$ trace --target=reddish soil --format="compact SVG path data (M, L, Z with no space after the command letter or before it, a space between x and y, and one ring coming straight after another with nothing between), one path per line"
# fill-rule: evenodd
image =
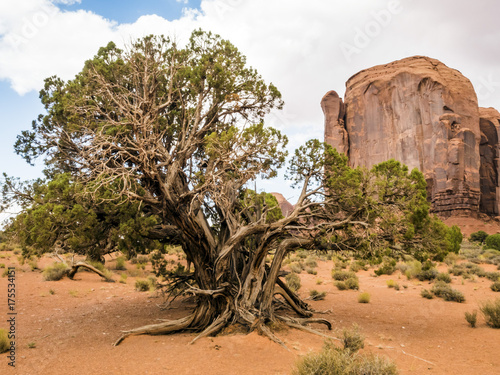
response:
M120 331L155 322L161 319L174 319L188 314L193 303L188 301L177 301L170 309L162 310L163 298L149 292L134 291L135 277L128 277L126 284L102 282L97 275L86 272L78 273L75 280L43 281L41 273L23 265L16 271L17 335L16 369L9 368L7 354L0 354L0 374L44 375L57 374L222 374L290 374L295 361L302 355L320 349L324 338L296 330L283 330L276 333L288 345L289 351L254 333L247 335L234 333L212 338L204 338L191 345L194 334L187 333L164 336L138 336L127 338L118 348L111 345L120 335ZM409 281L397 272L391 276L373 277L373 270L359 272L360 290L371 293L371 302L363 305L357 302L359 291L339 291L333 284L330 274L332 261L319 263L318 275L302 274L301 295L306 299L311 289L328 292L324 301L309 301L315 310L328 312L318 315L331 321L337 330L357 323L366 337L364 351L386 356L395 361L401 374L500 374L500 330L489 328L478 313L478 328L472 329L464 319L464 312L476 310L480 302L500 296L489 289L491 282L485 279L467 280L463 283L461 278L453 277L452 287L464 292L466 303L446 302L440 299L427 300L420 296L421 288L430 288L427 282ZM0 278L1 318L0 328L7 328L7 278ZM0 252L4 257L0 262L9 265L17 265L16 256L6 252ZM403 286L400 291L388 288L386 282L390 278ZM37 263L41 269L53 260L44 258ZM335 331L329 332L322 326L316 326L324 333L335 335ZM492 265L481 265L490 272L497 269ZM320 286L315 283L318 279L324 280ZM127 264L128 269L135 269L134 265Z

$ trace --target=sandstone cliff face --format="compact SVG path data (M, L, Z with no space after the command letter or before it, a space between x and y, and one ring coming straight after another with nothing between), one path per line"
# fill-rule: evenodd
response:
M499 153L498 146L500 123L500 113L496 110L492 108L479 108L481 137L480 146L480 156L481 160L480 169L480 182L481 192L480 211L493 216L498 216L499 212L500 197L499 178L499 165L498 161Z
M325 141L348 155L352 166L370 166L392 158L400 161L412 168L417 168L423 172L428 184L428 195L433 204L433 210L443 216L477 213L481 204L481 211L494 215L498 215L498 168L496 163L498 139L498 112L485 111L481 121L476 95L471 82L459 72L434 59L416 56L363 70L352 77L346 82L345 105L335 92L327 92L321 103L325 116Z
M292 204L287 201L285 197L282 194L274 192L272 193L271 193L277 200L282 212L283 216L287 217L293 210L294 208Z

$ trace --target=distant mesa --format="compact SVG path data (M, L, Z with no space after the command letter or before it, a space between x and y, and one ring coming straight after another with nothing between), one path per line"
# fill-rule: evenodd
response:
M325 118L325 141L349 157L351 166L370 166L392 158L406 164L410 169L417 168L424 173L427 183L428 195L433 211L442 217L459 216L477 216L481 213L498 217L500 204L499 173L499 143L500 113L492 108L479 108L476 94L470 81L459 72L432 58L421 56L416 56L363 70L347 80L344 102L334 90L326 93L321 102Z
M274 192L272 193L271 193L277 200L282 212L283 216L287 217L290 213L292 213L294 208L292 204L287 201L285 197L282 194Z

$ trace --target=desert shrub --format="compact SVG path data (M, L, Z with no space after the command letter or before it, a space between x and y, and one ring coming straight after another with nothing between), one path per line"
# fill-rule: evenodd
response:
M486 248L491 249L500 250L500 234L494 234L486 237L485 242Z
M307 268L306 271L308 274L317 275L317 270L316 270L313 268Z
M451 283L451 275L450 277L449 273L439 273L436 278L436 280L440 281L444 281L446 283Z
M480 310L482 313L487 324L493 328L500 328L500 298L498 298L494 301L489 301L485 302L480 305Z
M455 289L452 289L449 285L442 281L438 281L432 286L431 292L437 297L442 298L446 301L453 301L461 303L465 301L464 295L459 291Z
M365 292L361 293L360 293L358 297L358 302L361 303L369 303L371 297L369 293Z
M363 355L334 347L332 343L326 343L321 352L309 354L297 361L296 366L292 373L294 375L355 375L359 374L380 375L393 375L397 374L397 369L394 363L390 362L385 358L372 355Z
M357 324L353 324L351 328L342 330L342 334L342 338L341 338L344 350L350 351L352 353L356 352L364 348L364 342L365 338L360 332L359 326Z
M125 261L126 261L124 257L120 256L121 257L116 258L116 262L115 267L116 270L126 270Z
M423 281L430 280L428 281L433 280L438 276L439 272L434 268L430 268L432 269L423 270L419 273L416 276L418 280Z
M338 289L339 290L347 290L348 288L345 282L346 281L338 281L334 283L336 284L335 285Z
M394 288L399 284L395 281L391 279L386 281L386 284L388 288Z
M10 347L10 341L8 338L8 334L7 330L4 329L0 329L0 354L5 352L9 351Z
M123 273L120 275L120 279L119 282L125 284L126 284L127 276L128 278L127 274Z
M355 278L357 277L354 272L348 271L338 270L334 269L333 271L332 269L332 278L335 280L340 281L344 281L350 278Z
M357 277L353 277L345 280L345 284L348 289L357 290L359 289L359 281Z
M493 283L490 287L492 291L496 292L500 292L500 281L496 281L498 282Z
M27 261L29 266L32 272L33 271L35 270L38 269L38 265L36 260L32 259L28 259L28 261Z
M5 264L4 263L0 263L0 268L6 268Z
M135 281L135 288L137 291L144 292L149 290L150 289L150 285L148 281L149 280L144 280L140 279Z
M2 273L2 277L7 277L9 275L9 271L6 267Z
M465 318L472 328L474 328L476 327L477 317L477 311L475 311L471 313L467 312L465 312Z
M291 290L295 292L299 290L301 286L301 282L300 277L295 273L293 272L286 275L285 279L288 286Z
M43 272L42 274L45 281L57 281L61 279L67 274L69 270L67 265L63 263L56 262L51 266L46 267Z
M429 299L433 299L434 295L428 290L426 289L422 289L421 292L421 296L424 298Z
M410 261L412 262L407 263L408 267L405 272L406 277L410 280L411 279L416 277L422 270L422 263L416 260Z
M459 259L459 256L455 253L451 252L446 255L446 256L443 260L443 261L446 265L451 266L456 263Z
M480 230L480 231L475 232L470 235L469 240L471 242L478 242L482 244L486 239L488 237L488 233L487 233L484 231Z
M357 260L352 262L351 261L350 270L350 271L355 272L355 273L361 270L365 270L365 271L369 268L363 260Z
M302 265L298 262L294 262L289 265L290 266L290 270L294 273L299 274L301 273L303 269Z
M317 262L316 257L315 257L309 256L311 257L306 258L305 263L306 267L314 268L318 267L318 263Z
M494 282L500 281L500 273L498 272L486 272L485 277Z
M323 284L323 280L319 278L317 278L315 283L317 284L315 285L319 285Z
M147 279L149 286L149 290L152 291L156 290L157 284L157 278L154 276L149 276Z
M384 275L391 275L395 272L396 268L396 260L392 259L385 259L382 263L380 267L376 270L374 272L377 276Z
M320 300L324 300L324 299L326 295L326 291L320 292L314 289L310 291L310 296L311 300L316 300L314 301Z

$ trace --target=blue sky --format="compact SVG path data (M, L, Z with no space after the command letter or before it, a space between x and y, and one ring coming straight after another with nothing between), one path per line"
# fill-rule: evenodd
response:
M274 83L282 93L285 103L284 110L267 116L267 123L279 129L289 137L290 151L312 138L323 138L323 115L319 104L325 92L334 89L343 97L346 79L363 69L414 55L426 55L437 59L462 72L475 86L480 106L500 108L500 25L497 20L500 4L497 0L482 0L479 6L467 0L358 0L350 2L343 0L142 0L23 0L21 1L0 1L0 172L26 179L41 177L42 162L32 168L12 151L16 135L27 129L42 110L38 97L44 78L55 74L68 81L81 70L83 63L111 40L122 46L136 38L150 34L163 34L176 37L182 43L195 27L212 31L231 41L247 58L248 63L259 71L266 81ZM262 189L281 192L293 203L298 195L282 178L260 184Z

